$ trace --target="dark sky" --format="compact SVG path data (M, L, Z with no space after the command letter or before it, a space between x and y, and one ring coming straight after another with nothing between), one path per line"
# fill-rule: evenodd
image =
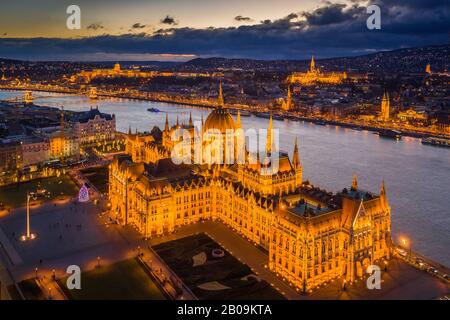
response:
M450 9L449 0L348 0L344 1L272 0L232 0L228 1L184 0L133 0L129 1L109 0L92 1L78 0L82 12L82 30L68 30L65 26L67 4L77 4L77 1L24 0L20 5L13 1L2 6L0 13L0 57L37 60L187 60L197 56L206 57L216 56L264 59L302 59L314 55L319 58L362 54L391 49L449 43L450 21ZM366 26L367 15L366 6L370 4L378 4L381 9L381 30L369 30Z

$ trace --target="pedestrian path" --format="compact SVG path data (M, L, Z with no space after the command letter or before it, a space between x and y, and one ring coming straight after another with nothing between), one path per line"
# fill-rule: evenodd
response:
M0 250L4 250L8 258L10 263L14 266L16 266L22 264L23 262L22 258L16 250L12 243L11 243L1 227L0 228Z

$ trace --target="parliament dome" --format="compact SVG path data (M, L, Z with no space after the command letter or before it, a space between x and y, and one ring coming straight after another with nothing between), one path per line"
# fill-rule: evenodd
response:
M212 129L216 129L220 130L220 132L224 134L228 128L233 130L237 128L234 121L232 117L228 111L224 108L219 107L209 114L205 122L204 129L207 130Z

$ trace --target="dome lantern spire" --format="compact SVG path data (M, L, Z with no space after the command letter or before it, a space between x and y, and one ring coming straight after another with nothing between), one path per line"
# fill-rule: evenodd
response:
M224 107L223 88L222 90L222 82L220 79L219 87L219 91L217 100L217 104L219 109Z
M237 127L238 129L241 128L241 119L240 110L238 110L237 115L236 129Z
M267 134L266 147L266 153L269 154L272 152L272 139L273 141L272 134L273 126L272 113L270 113L269 126Z

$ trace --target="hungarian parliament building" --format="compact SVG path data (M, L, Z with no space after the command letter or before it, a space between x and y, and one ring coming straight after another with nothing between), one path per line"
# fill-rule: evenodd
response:
M268 268L305 293L336 278L343 278L348 284L365 275L368 266L374 264L382 267L391 254L390 208L383 181L379 195L360 189L355 175L350 186L337 193L328 192L302 180L302 168L297 141L295 141L292 159L286 152L277 152L278 170L272 172L262 170L268 163L258 156L252 162L244 142L246 156L244 163L224 164L213 164L202 162L195 164L175 164L170 155L175 143L170 139L175 130L184 129L189 132L215 130L224 136L241 127L239 113L235 121L223 104L223 98L220 89L217 107L208 116L199 130L190 117L188 125L177 123L170 127L167 117L162 136L148 133L129 132L126 139L126 154L116 155L109 168L109 194L111 207L121 225L132 225L147 238L172 232L184 225L210 220L227 225L244 238L267 251ZM272 120L270 119L265 153L272 153Z

